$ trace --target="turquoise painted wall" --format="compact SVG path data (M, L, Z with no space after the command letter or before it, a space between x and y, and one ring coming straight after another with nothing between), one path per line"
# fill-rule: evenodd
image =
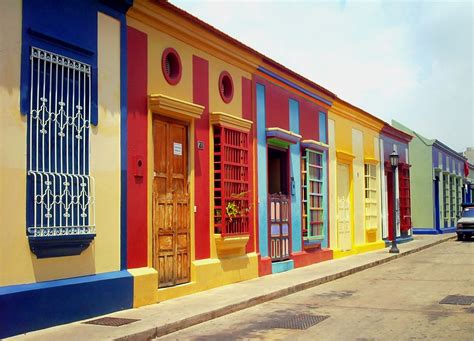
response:
M267 166L267 156L266 133L266 119L265 96L265 87L261 84L256 84L257 120L257 149L258 185L258 215L259 237L259 248L261 256L265 257L269 256L268 249L268 213L267 209L268 193Z
M290 175L294 181L294 188L291 188L291 211L292 245L292 252L297 252L302 250L301 212L302 208L301 195L301 157L300 144L299 142L290 146ZM290 131L299 134L299 104L296 100L290 99L289 103Z

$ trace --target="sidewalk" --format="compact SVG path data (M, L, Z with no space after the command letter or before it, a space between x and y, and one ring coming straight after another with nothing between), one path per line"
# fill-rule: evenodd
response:
M35 340L105 340L109 339L134 340L144 340L164 335L240 310L334 280L419 251L454 238L452 234L446 235L414 235L414 241L398 245L401 254L388 254L388 248L376 251L328 261L289 271L229 285L151 305L135 309L126 310L106 315L110 317L137 319L138 321L118 327L83 324L82 321L16 336L10 339Z

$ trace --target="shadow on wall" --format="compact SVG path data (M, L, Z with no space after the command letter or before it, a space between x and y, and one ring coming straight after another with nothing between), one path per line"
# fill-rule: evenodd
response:
M226 258L224 258L220 259L220 263L221 267L224 272L234 271L236 270L245 269L249 266L250 262L248 257L247 255L245 256Z
M38 259L33 253L30 253L32 265L36 281L39 282L59 279L64 279L89 275L93 275L96 273L95 262L95 241L93 241L88 248L79 255L75 256L70 256L47 258ZM27 244L25 247L30 248ZM27 238L26 241L28 243Z

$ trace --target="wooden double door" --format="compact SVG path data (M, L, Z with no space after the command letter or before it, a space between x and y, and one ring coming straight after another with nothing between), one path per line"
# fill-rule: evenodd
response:
M153 192L153 267L158 270L159 280L158 287L165 287L188 282L190 277L190 218L188 184L188 145L187 141L188 127L182 123L155 115L153 119L154 165Z

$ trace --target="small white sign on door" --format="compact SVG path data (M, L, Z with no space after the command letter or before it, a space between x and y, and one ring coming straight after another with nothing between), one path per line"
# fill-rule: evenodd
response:
M174 142L173 145L173 153L174 155L178 155L181 156L182 154L182 145L183 144Z

